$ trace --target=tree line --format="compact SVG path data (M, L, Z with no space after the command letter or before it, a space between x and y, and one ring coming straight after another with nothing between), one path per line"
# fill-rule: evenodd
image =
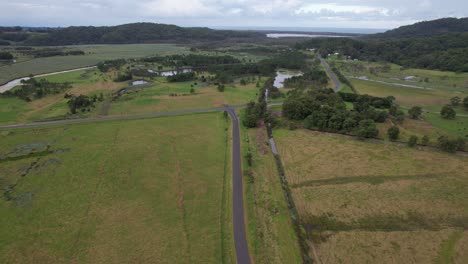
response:
M67 82L61 83L50 82L44 79L37 80L33 78L27 80L21 80L22 85L18 87L3 93L4 96L15 96L19 98L28 102L33 100L42 98L45 96L52 94L58 94L63 92L71 88L71 84Z

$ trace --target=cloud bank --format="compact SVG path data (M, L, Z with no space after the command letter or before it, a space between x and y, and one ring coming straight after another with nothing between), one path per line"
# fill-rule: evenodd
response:
M419 21L451 16L456 17L468 17L468 1L460 0L417 0L413 1L401 0L337 0L330 2L319 0L168 0L87 0L82 1L72 0L0 0L0 25L42 26L97 25L113 25L134 22L150 22L169 23L184 26L236 26L240 27L255 26L288 27L335 27L358 28L391 28Z

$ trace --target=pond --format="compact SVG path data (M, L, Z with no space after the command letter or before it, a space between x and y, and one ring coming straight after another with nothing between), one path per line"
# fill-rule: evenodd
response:
M148 72L153 73L157 73L161 76L168 77L166 76L171 76L182 73L187 73L192 72L192 69L182 69L167 71L163 71L159 72L149 69Z
M148 82L144 80L137 80L135 81L134 81L130 84L133 86L147 84Z
M284 81L289 78L296 76L300 76L304 74L303 73L299 71L283 70L278 70L276 73L276 75L273 86L274 86L278 88L284 88Z

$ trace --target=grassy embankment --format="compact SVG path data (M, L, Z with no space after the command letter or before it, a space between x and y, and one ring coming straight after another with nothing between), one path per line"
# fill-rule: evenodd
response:
M256 263L299 263L302 261L296 235L294 232L288 209L281 186L274 158L268 146L268 139L265 129L261 128L253 129L248 129L242 128L244 162L243 163L244 171L245 197L246 195L248 238L250 253ZM245 158L249 151L252 155L252 165L249 165L249 161Z
M396 263L429 263L438 261L442 263L465 263L468 259L466 252L468 237L467 227L468 219L468 197L465 191L468 187L468 158L464 157L432 151L421 151L386 143L379 144L351 139L342 135L325 134L302 130L291 131L280 128L274 134L299 213L304 226L309 229L309 235L323 263Z
M137 262L178 263L202 262L207 263L235 263L235 258L232 244L230 164L228 134L229 122L219 113L139 120L64 126L37 129L1 131L0 153L8 155L0 160L0 181L2 192L0 204L0 263L25 263L78 262L82 263Z

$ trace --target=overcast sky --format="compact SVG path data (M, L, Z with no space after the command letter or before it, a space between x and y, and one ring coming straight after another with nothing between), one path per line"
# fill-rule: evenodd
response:
M59 26L82 25L114 25L133 22L149 22L168 23L183 26L235 26L308 27L372 28L392 28L424 20L429 20L444 17L468 17L468 0L335 0L330 2L321 0L0 0L0 25L9 26L15 25L26 26Z

